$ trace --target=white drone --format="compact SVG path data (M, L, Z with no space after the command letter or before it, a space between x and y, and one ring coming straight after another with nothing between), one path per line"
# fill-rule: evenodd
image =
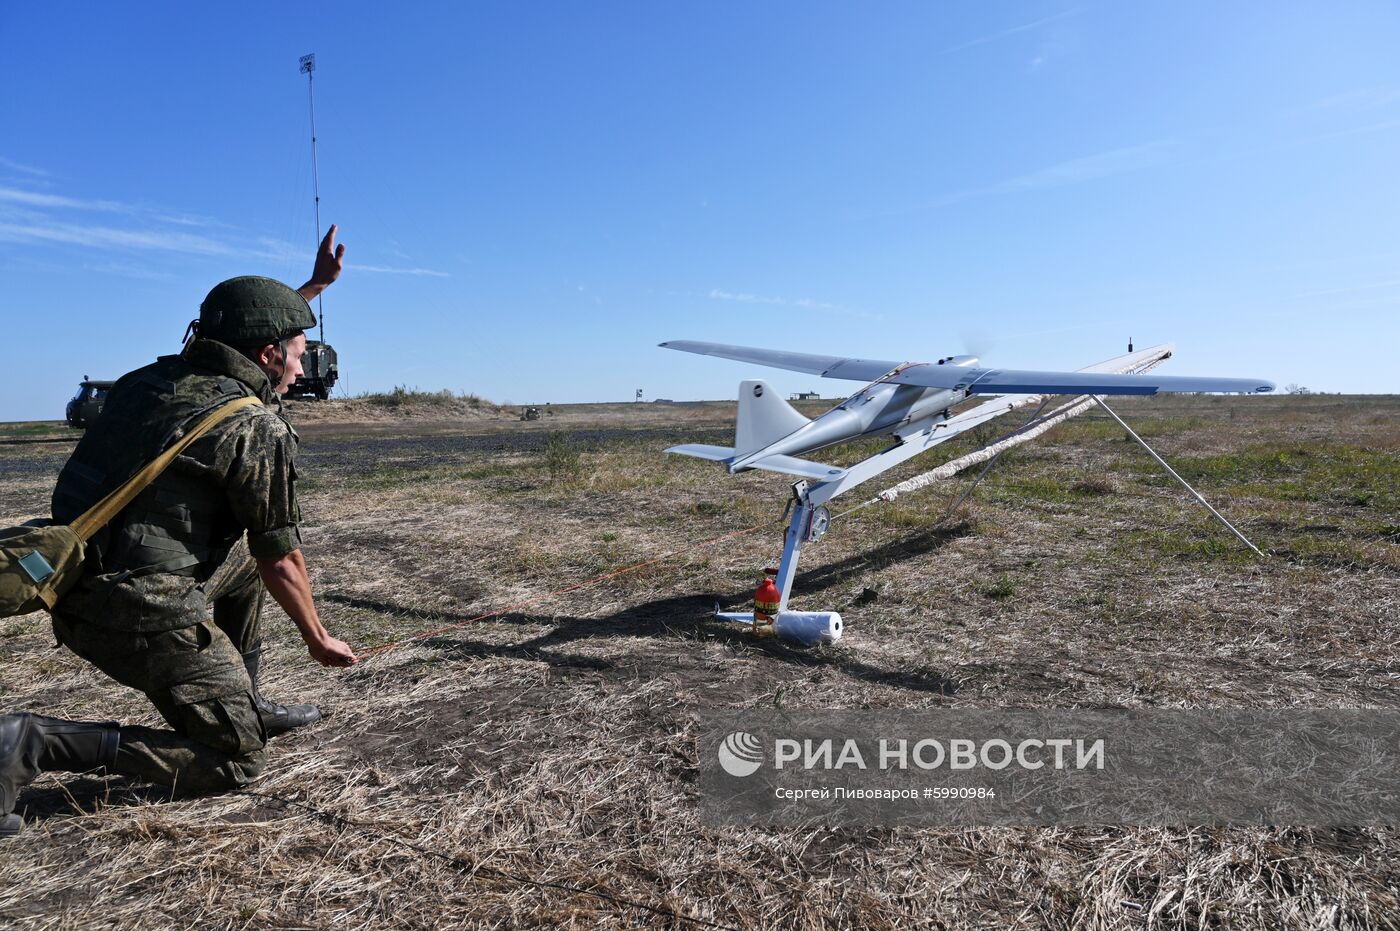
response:
M774 628L780 638L805 645L833 641L841 635L841 618L836 612L789 612L788 601L802 546L823 536L831 519L824 505L838 495L967 430L1050 395L1084 395L1024 427L1017 434L1028 440L1031 430L1098 403L1116 417L1099 396L1213 392L1268 393L1275 384L1261 379L1162 376L1147 373L1173 354L1168 344L1125 354L1071 373L982 368L974 356L949 356L932 363L893 362L807 354L693 341L668 341L662 347L821 376L868 382L866 386L816 419L808 419L782 399L764 380L747 380L740 383L734 447L688 444L669 448L665 452L721 462L731 474L758 468L797 476L792 515L775 584L781 596ZM811 452L859 438L890 435L894 445L843 469L802 458ZM977 394L993 400L953 415L951 408ZM752 624L752 613L721 613L723 618ZM888 500L899 492L891 489L880 496Z

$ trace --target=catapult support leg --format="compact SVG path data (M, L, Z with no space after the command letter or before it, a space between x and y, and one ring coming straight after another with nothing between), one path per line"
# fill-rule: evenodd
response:
M1102 397L1093 395L1094 400L1175 479L1184 487L1221 523L1252 551L1263 559L1267 557L1227 519L1214 508L1200 493L1183 478L1144 440L1104 402Z
M791 520L786 533L784 549L775 584L780 593L779 611L787 611L789 596L799 562L801 550L809 535L809 525L813 508L801 497L794 505Z

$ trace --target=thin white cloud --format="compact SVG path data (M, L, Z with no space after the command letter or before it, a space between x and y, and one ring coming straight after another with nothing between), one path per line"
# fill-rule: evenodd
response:
M1050 30L1050 35L1040 40L1038 48L1032 59L1028 62L1027 69L1032 72L1037 71L1053 61L1057 61L1068 56L1078 49L1078 38L1071 30L1063 29Z
M0 187L0 201L36 208L69 209L104 212L138 213L138 208L111 201L85 200L12 188Z
M20 243L48 242L102 248L169 251L179 253L213 256L238 254L238 250L224 243L200 235L174 232L130 230L85 224L71 224L48 221L22 223L0 222L0 241Z
M20 163L4 157L0 155L0 168L35 177L49 177L49 172L43 169Z
M1357 308L1390 307L1400 305L1400 295L1392 295L1384 297L1338 303L1328 305L1328 312L1342 309Z
M1044 25L1082 14L1084 8L1074 8L1024 24L1016 26L991 34L972 39L937 52L938 56L949 55L970 48L994 42L1016 34L1032 30Z
M0 203L42 210L114 213L145 218L157 222L189 227L206 227L222 225L209 218L183 212L164 211L138 205L108 200L84 199L40 192L19 188L0 186Z
M1292 296L1296 298L1303 298L1347 294L1362 291L1400 286L1400 279L1387 279L1387 280L1356 284L1339 287L1302 292Z
M721 289L711 289L707 296L713 299L751 303L798 307L806 309L833 310L840 310L845 309L837 305L806 298L791 299L774 296L761 296L744 292L732 292Z
M175 276L168 272L159 271L131 263L113 261L84 266L87 270L97 273L115 275L139 280L158 281L172 280Z
M307 261L310 254L310 246L297 245L283 240L264 237L257 239L255 247L246 250L245 254L274 261L293 263ZM422 267L363 264L350 260L346 266L352 270L381 274L394 274L423 277L451 277L449 273Z
M1335 94L1303 105L1292 111L1297 114L1319 111L1350 110L1366 110L1378 108L1400 100L1400 88L1390 87L1366 87Z
M1400 120L1388 120L1361 126L1305 137L1289 145L1304 144L1392 130L1400 127Z
M831 313L859 318L880 319L880 315L871 314L840 305L808 298L789 298L778 296L764 296L746 292L737 292L713 287L705 296L711 299L749 304L767 305Z
M442 271L418 267L401 267L374 265L365 265L357 263L349 263L347 267L355 271L428 277L440 277L444 278L451 277L450 274Z
M1120 148L1068 160L987 186L952 193L940 198L929 206L942 206L978 197L1024 192L1083 183L1103 178L1158 166L1175 158L1181 146L1173 140L1161 140L1140 145Z
M1178 147L1176 142L1164 140L1141 145L1121 148L1073 159L1014 178L995 186L996 191L1011 192L1074 184L1160 165L1173 157Z
M248 255L280 262L298 262L307 260L314 246L310 244L300 246L283 240L265 237L260 237L254 240L254 245L246 250Z
M193 214L183 213L153 213L151 218L159 221L182 226L213 227L226 225L211 218Z
M159 212L143 207L110 200L83 199L0 186L0 242L57 244L130 251L159 251L191 255L248 257L283 263L308 262L315 244L298 245L278 239L263 237L240 241L237 236L191 232L190 228L227 227L213 219L177 212ZM354 268L367 272L434 277L451 277L445 272L419 267L354 264ZM126 216L132 219L133 228L121 228L109 221L100 225L72 220L68 216L85 213Z

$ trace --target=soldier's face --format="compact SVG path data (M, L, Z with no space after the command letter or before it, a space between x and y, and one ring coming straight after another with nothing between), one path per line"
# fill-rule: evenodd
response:
M303 374L302 359L306 350L306 338L302 333L284 342L285 352L285 360L275 347L266 347L261 358L261 366L271 382L276 393L282 395L286 393L295 380Z

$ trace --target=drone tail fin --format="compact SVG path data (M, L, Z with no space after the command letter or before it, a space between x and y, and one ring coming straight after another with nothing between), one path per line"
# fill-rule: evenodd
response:
M740 382L735 437L736 458L741 458L766 447L792 433L810 421L785 401L764 381L752 380Z

